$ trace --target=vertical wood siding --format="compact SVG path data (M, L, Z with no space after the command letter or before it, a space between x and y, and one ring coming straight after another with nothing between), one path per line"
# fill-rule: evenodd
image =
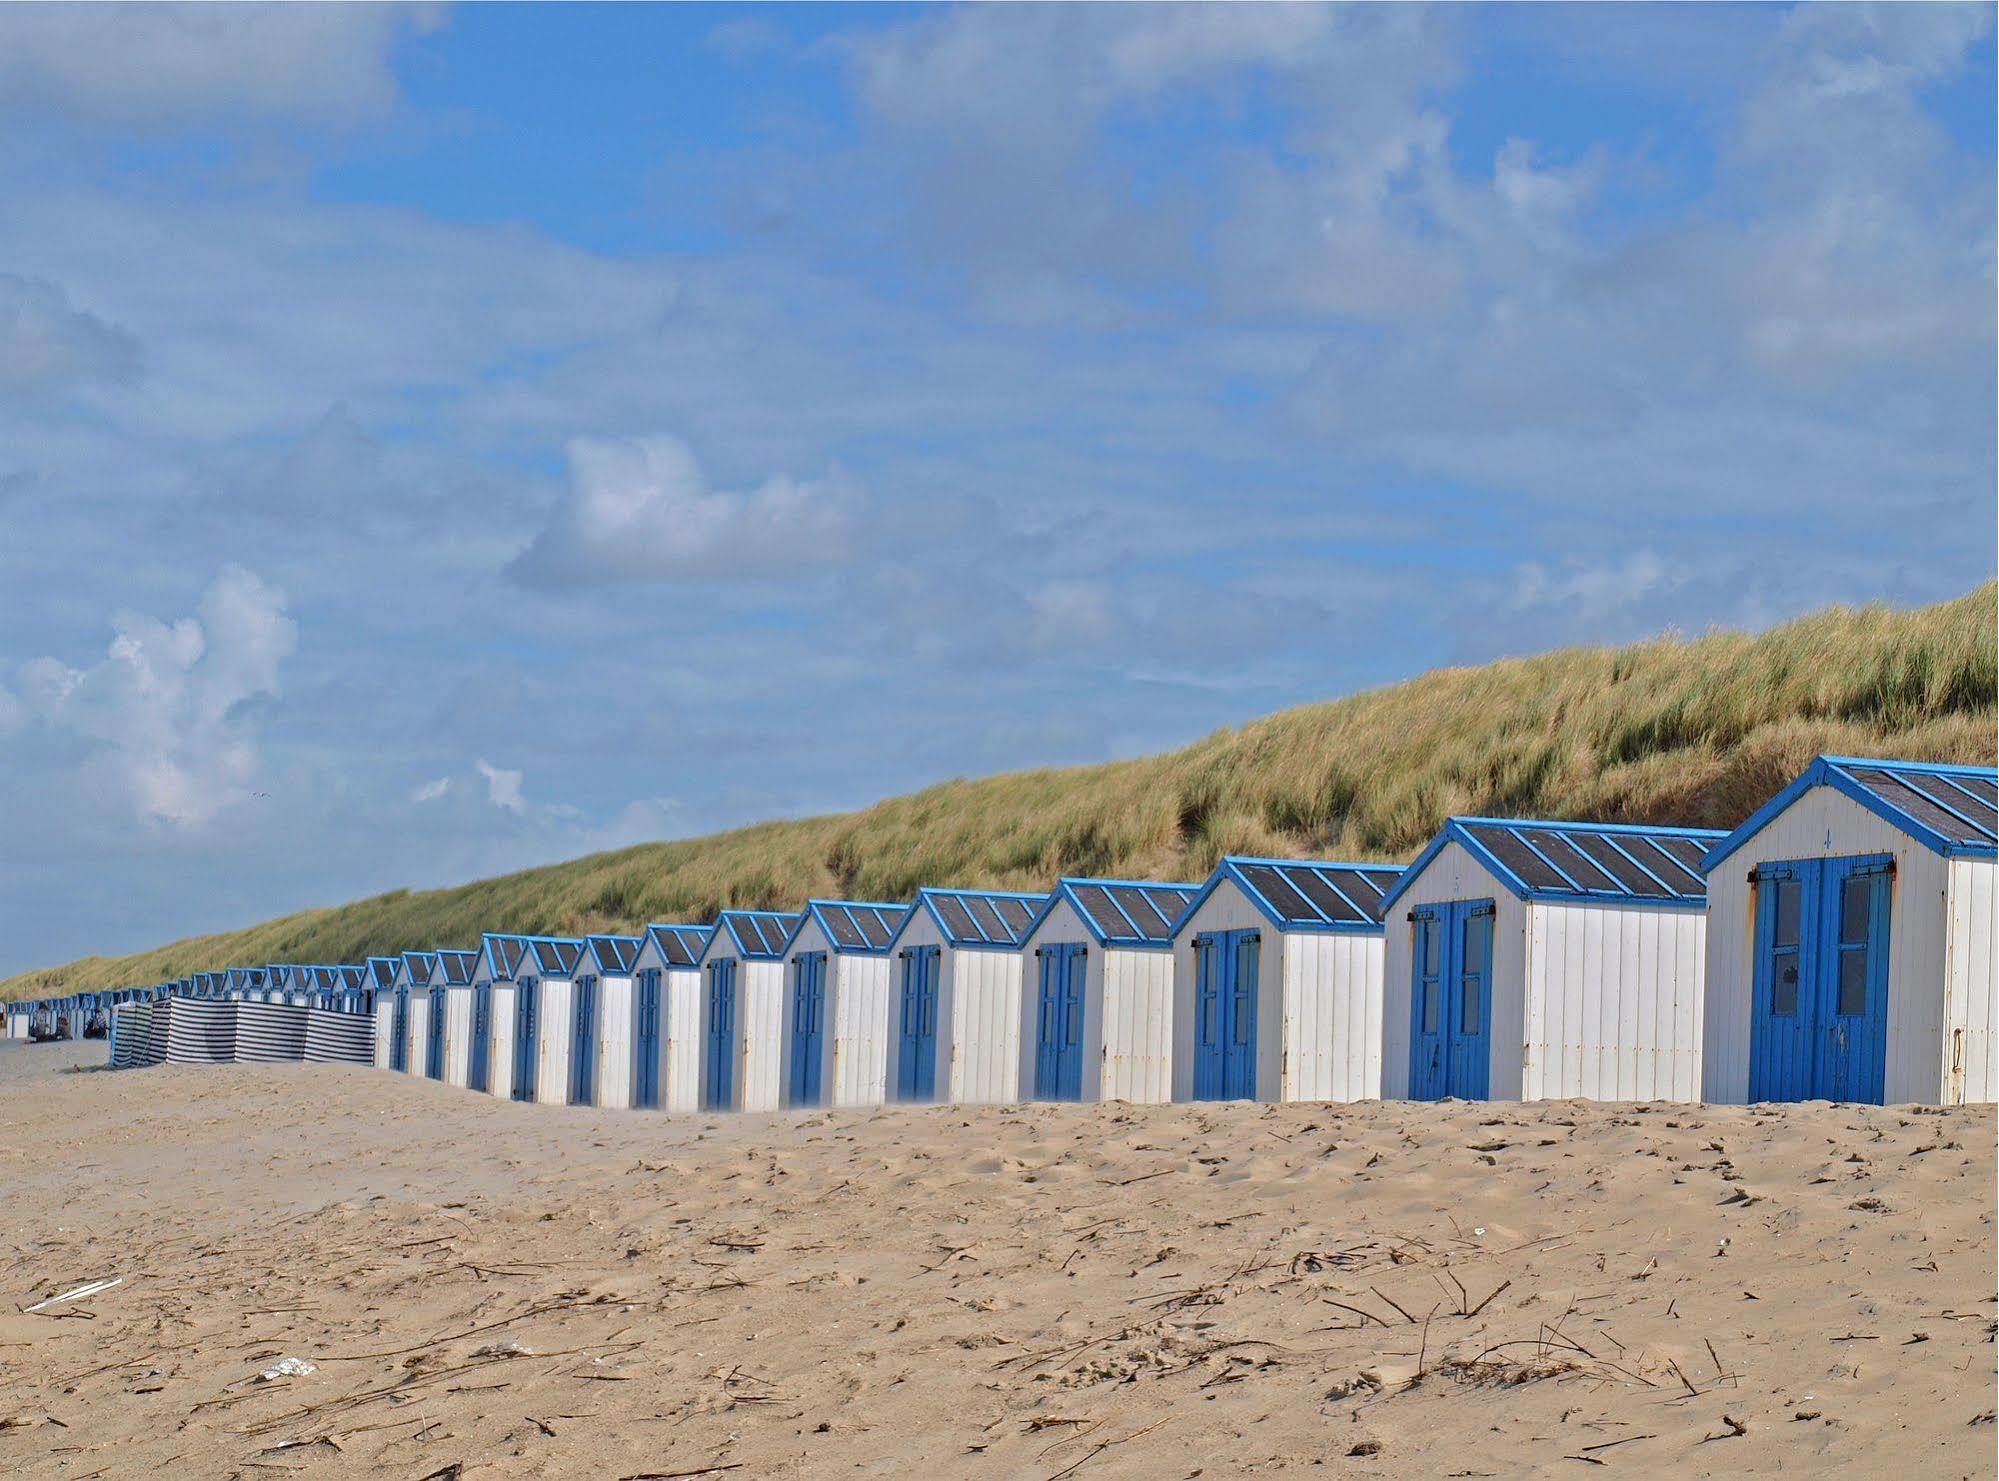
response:
M1809 788L1720 865L1709 877L1703 1027L1702 1095L1711 1102L1742 1103L1748 1096L1756 893L1748 876L1765 861L1892 854L1896 870L1890 897L1889 972L1884 1089L1886 1102L1940 1102L1948 1047L1944 1036L1948 862L1888 822L1829 787Z
M734 1041L736 1055L735 1104L740 1111L763 1112L781 1109L784 1103L784 1017L788 982L783 961L739 960L737 975L737 1012Z
M393 996L388 992L378 993L374 1009L375 1031L374 1063L376 1068L388 1069L392 1063L394 1016ZM24 1036L27 1019L23 1016Z
M963 1104L1006 1104L1024 1100L1021 1039L1023 960L1019 951L946 948L941 952L939 1030L940 1052L948 1052L948 1079L942 1100Z
M515 1071L514 1058L514 1037L516 989L512 983L498 983L492 987L489 1029L487 1094L503 1101L511 1098Z
M444 1035L443 1071L445 1082L459 1088L468 1087L471 1055L472 1005L472 989L466 988L448 988L445 995L445 1020L441 1028Z
M1281 997L1260 988L1259 1012L1272 1002L1281 1002L1281 1071L1276 1095L1283 1100L1349 1101L1380 1097L1383 936L1371 934L1299 932L1277 937L1282 950ZM1276 964L1266 937L1263 972Z
M1943 1099L1946 1104L1988 1103L1999 1100L1999 988L1999 868L1999 861L1957 858L1948 862L1948 896L1949 912L1946 972L1946 1032L1943 1047Z
M1522 1099L1666 1100L1687 1101L1699 1099L1706 920L1704 912L1613 905L1534 902L1528 908L1525 1048L1521 1069Z
M886 1102L894 1016L891 1008L896 982L892 956L829 956L827 1001L823 1021L831 1027L827 1035L830 1064L826 1080L831 1104L843 1107L879 1106Z
M568 1100L569 1078L569 1057L574 1009L572 984L567 979L544 979L540 984L536 1030L536 1067L535 1102L547 1105L565 1105Z
M408 1051L406 1061L407 1073L422 1078L427 1065L429 1002L428 989L411 990L408 998L407 1019L407 1037Z
M1172 1098L1175 953L1163 949L1101 948L1091 942L1086 960L1090 996L1088 1006L1097 1009L1097 1037L1093 1039L1086 1021L1084 1072L1084 1098L1161 1104Z
M632 1107L635 1077L633 1014L636 996L633 980L628 977L602 977L598 989L599 1032L598 1038L595 1103L606 1108L625 1109Z
M702 1083L701 1054L705 1036L705 984L699 968L661 969L661 1024L660 1107L667 1111L692 1112L700 1110Z

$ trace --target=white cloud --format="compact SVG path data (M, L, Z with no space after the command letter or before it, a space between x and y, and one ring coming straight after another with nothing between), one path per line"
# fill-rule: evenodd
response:
M0 391L42 388L89 381L130 379L136 374L140 359L139 343L131 334L71 305L64 290L54 283L0 273Z
M691 449L676 437L578 438L569 445L570 485L547 527L515 563L513 574L535 585L598 577L635 581L711 580L780 575L840 560L848 553L862 495L858 487L836 470L820 481L801 481L781 474L746 492L713 491Z
M411 802L419 804L437 800L444 797L450 792L452 785L452 778L447 776L435 779L420 785L411 792L410 797Z
M403 31L434 27L441 13L435 6L248 4L97 4L0 6L0 104L52 106L96 124L155 125L231 113L281 115L344 123L390 107L398 94L387 52Z
M494 807L519 815L524 814L527 808L523 793L523 771L499 768L481 758L475 762L475 768L487 783L488 799Z
M47 657L24 664L18 680L27 713L90 744L93 764L105 767L122 786L139 818L191 829L206 823L228 806L249 796L260 765L253 700L278 694L278 668L297 646L297 626L285 613L284 596L246 570L231 565L223 569L200 600L194 615L168 623L126 612L113 617L116 635L103 662L82 671Z

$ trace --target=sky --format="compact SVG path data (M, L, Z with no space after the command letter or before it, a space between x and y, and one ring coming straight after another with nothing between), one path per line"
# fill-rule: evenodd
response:
M1259 7L18 6L0 13L0 972L155 943L397 887L453 883L638 841L856 806L945 778L1154 752L1272 710L1499 654L1775 622L1826 603L1947 599L1992 575L1995 543L1994 44L1990 6Z

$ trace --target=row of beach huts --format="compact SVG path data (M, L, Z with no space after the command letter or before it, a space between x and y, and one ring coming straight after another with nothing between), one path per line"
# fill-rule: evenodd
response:
M801 911L723 910L711 924L653 924L641 936L484 936L478 949L415 951L354 965L235 968L121 993L124 999L174 997L292 1003L373 1016L375 1064L513 1100L686 1111L937 1102L1435 1099L1439 1098L1970 1103L1999 1100L1999 772L1989 768L1823 756L1735 830L1453 817L1409 867L1228 856L1201 885L1066 877L1048 894L925 887L908 903L812 900ZM9 1007L8 1034L46 1033L55 1014L81 1026L119 993Z

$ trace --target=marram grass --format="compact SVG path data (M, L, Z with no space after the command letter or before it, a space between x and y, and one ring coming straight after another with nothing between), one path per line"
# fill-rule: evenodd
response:
M1834 607L1755 636L1718 632L1690 640L1668 637L1623 648L1574 648L1472 668L1444 669L1342 699L1289 709L1163 755L1101 765L950 781L849 814L764 824L698 839L644 845L448 889L395 892L117 958L93 957L0 981L0 997L32 996L160 980L241 963L350 961L411 948L476 945L481 930L558 933L635 930L649 920L704 921L721 906L793 907L811 895L899 900L924 883L1042 889L1062 873L1196 880L1225 852L1406 861L1451 812L1732 826L1821 752L1991 764L1996 747L1995 588L1990 584L1957 600L1914 610Z

